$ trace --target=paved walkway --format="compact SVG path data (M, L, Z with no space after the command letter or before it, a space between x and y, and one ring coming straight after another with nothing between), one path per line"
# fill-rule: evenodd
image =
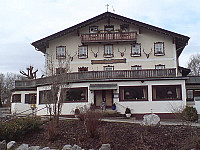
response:
M141 124L142 122L142 120L137 120L134 118L129 118L129 119L122 117L108 117L110 118L105 118L101 119L104 121L111 122L120 122L124 123L122 122L129 123L134 123ZM165 119L166 120L161 120L160 124L163 125L186 125L188 124L183 124L183 122L175 120ZM193 126L200 127L200 123L190 123L189 125ZM64 120L68 119L73 120L71 119L79 120L76 118L70 118L64 117L60 117L61 120Z

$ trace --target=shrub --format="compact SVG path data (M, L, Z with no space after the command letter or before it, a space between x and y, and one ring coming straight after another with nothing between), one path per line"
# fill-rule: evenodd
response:
M189 121L194 122L198 120L198 116L196 108L186 106L186 107L182 112L182 119L186 121Z
M131 112L131 110L127 107L125 111L125 114L130 114Z
M26 118L17 118L7 122L0 122L0 131L1 135L0 137L0 141L3 140L9 141L14 140L16 140L22 137L26 134L34 131L40 129L41 121L42 120L38 117L28 117Z
M85 106L77 108L80 110L80 114L79 115L80 121L84 121L84 126L85 124L86 131L89 137L93 138L98 135L98 128L100 121L100 120L102 117L102 113L93 109L90 108L92 107L89 107L85 105Z
M88 136L92 138L93 138L98 135L98 128L100 121L101 117L102 117L101 113L96 111L88 110L85 115L85 119L84 122Z
M80 111L77 107L75 110L75 115L79 115L80 113Z

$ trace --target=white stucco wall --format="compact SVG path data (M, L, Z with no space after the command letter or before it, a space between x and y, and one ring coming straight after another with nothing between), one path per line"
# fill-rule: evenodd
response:
M32 110L28 110L31 108L30 105L31 104L25 104L25 94L37 93L35 92L37 91L16 91L12 93L12 95L17 94L21 94L21 103L17 103L13 102L11 104L11 112L12 114L15 113L29 114L32 113ZM29 111L26 111L27 110ZM25 111L27 112L24 112Z
M88 58L84 59L79 59L77 54L75 57L74 54L76 53L78 54L78 46L82 45L81 40L81 34L88 33L89 31L89 26L86 27L80 29L80 36L78 36L77 32L73 32L62 37L53 40L49 42L49 47L47 50L48 56L52 56L55 66L58 65L58 61L56 58L56 46L66 46L67 53L74 57L70 64L70 68L71 72L77 72L79 67L83 66L88 67L88 71L99 71L104 69L102 68L108 64L91 64L91 60L115 59L119 59L126 58L126 63L111 64L115 70L125 69L130 70L132 65L141 65L143 69L155 69L155 65L164 64L166 68L177 68L177 63L175 45L172 41L171 37L158 33L149 30L141 29L141 34L139 34L139 29L135 26L130 24L129 26L131 31L137 32L137 43L141 43L141 57L130 57L131 49L131 43L117 42L109 44L113 44L114 52L114 57L110 58L103 58L104 50L104 43L98 43L88 44ZM154 42L164 42L164 46L165 56L154 56ZM104 25L107 25L107 20L102 20L95 23L90 26L98 26L100 30L104 30ZM111 25L114 25L114 29L120 29L120 25L125 23L123 22L111 19ZM93 53L91 52L91 48L94 52L98 52L98 47L100 51L97 58L95 58ZM148 59L144 53L143 54L143 49L145 49L145 52L148 53L153 49L153 50ZM123 51L127 49L123 58L118 51L118 50Z
M91 105L89 104L94 103L94 92L89 90L90 83L91 84L117 84L118 89L117 90L113 90L114 93L119 93L119 87L122 86L148 86L148 101L119 101L119 98L114 98L113 100L115 104L116 102L117 107L117 111L123 114L125 110L126 106L132 109L132 113L138 114L151 113L151 112L156 113L172 113L173 107L176 108L181 108L186 105L185 80L177 80L173 79L171 80L164 80L144 81L143 83L140 81L130 81L108 82L90 82L78 83L74 83L70 85L70 88L87 87L88 89L88 102L86 102L64 103L62 109L62 115L68 115L73 114L73 110L78 107L86 105ZM181 88L182 100L160 101L152 101L152 86L155 85L181 85ZM12 112L21 111L31 108L29 104L24 104L24 97L25 93L30 93L26 91L26 92L23 91L19 93L23 94L22 95L22 103L12 103ZM43 104L39 104L39 91L47 90L50 89L50 86L42 86L37 88L37 101L36 106L38 110L43 108L47 105ZM44 115L48 114L46 108L36 113L39 115ZM14 92L17 94L20 92Z

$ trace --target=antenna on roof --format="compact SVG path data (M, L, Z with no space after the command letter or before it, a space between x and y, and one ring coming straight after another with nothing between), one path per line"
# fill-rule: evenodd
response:
M108 4L104 6L108 7L107 8L107 13L108 11L109 4L108 6Z

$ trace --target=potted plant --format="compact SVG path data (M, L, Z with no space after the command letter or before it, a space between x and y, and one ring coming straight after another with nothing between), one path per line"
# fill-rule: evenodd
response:
M78 118L80 113L80 111L77 107L74 112L75 118Z
M131 110L127 107L125 111L125 114L127 118L130 118L131 116Z
M116 110L116 104L114 102L112 105L112 110Z

